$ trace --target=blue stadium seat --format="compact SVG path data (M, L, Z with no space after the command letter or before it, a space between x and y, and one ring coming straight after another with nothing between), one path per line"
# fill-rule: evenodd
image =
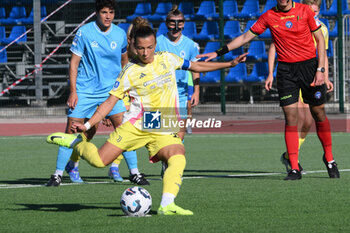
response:
M240 25L239 21L227 21L224 27L224 35L225 39L229 39L231 40L236 37L237 37L242 34L241 32Z
M162 22L159 26L158 31L157 29L157 34L155 35L159 36L163 34L166 34L168 31L168 29L165 22Z
M262 82L265 80L268 75L268 66L267 62L259 62L255 63L252 71L250 75L246 77L243 81L246 82Z
M228 61L232 60L242 54L243 54L243 48L242 46L238 48L230 51L230 52L224 55L224 60Z
M342 3L342 8L343 14L350 14L350 11L349 6L347 0L343 0Z
M179 7L179 9L184 15L185 20L189 20L193 18L195 14L194 11L194 7L193 2L180 2Z
M216 12L215 2L213 1L202 1L197 12L194 16L193 19L196 20L209 20L218 19L218 15Z
M219 38L219 30L217 22L213 21L205 21L201 30L201 32L193 37L194 40L213 40Z
M241 11L241 12L235 14L235 18L244 19L248 19L253 17L257 17L259 14L260 13L259 2L258 0L246 0L244 3L243 7Z
M21 35L26 32L26 27L24 26L13 26L13 27L9 36L10 37L1 40L0 43L4 44L8 44L12 42L14 40ZM23 37L19 39L16 43L22 42L26 42L27 40L27 35L24 35Z
M328 45L328 50L326 51L327 53L328 58L333 58L334 54L333 56L334 51L333 48L333 44L331 40L329 40Z
M244 30L243 33L247 32L256 21L257 20L249 20L246 25Z
M29 16L30 17L24 18L16 19L16 24L33 24L34 20L34 13L33 8ZM45 18L47 15L46 6L41 6L41 19Z
M6 25L11 25L16 24L16 19L25 18L26 18L26 14L25 7L21 6L14 6L11 11L9 17L4 19L0 19L0 23Z
M265 42L261 40L259 41L255 40L250 43L248 51L247 60L252 60L256 61L258 60L267 59L267 55L266 51Z
M200 75L200 79L202 83L219 83L220 81L221 71L219 70L217 70L215 71L208 72L204 75L202 72Z
M334 26L332 30L331 31L329 27L329 37L332 38L338 37L338 23L336 20Z
M337 16L337 0L333 0L333 1L329 9L321 14L324 16ZM342 12L343 14L350 13L349 8L347 2L347 0L342 0Z
M348 6L347 2L343 3L347 5L343 6L343 8L345 8L343 11L344 16L346 14L350 14L349 4Z
M330 7L329 8L329 9L322 13L324 14L321 15L326 16L336 16L337 14L337 0L333 0L333 1Z
M2 19L6 18L5 8L4 7L0 7L0 19Z
M120 23L117 25L121 28L127 33L128 29L130 25L130 23Z
M172 3L170 2L159 2L155 11L155 14L152 15L146 18L151 21L165 21L166 17L168 13L171 9L172 7Z
M192 21L187 21L186 23L185 21L184 30L182 32L183 34L191 39L193 39L193 37L197 34L196 23Z
M244 63L240 63L235 66L236 67L230 68L229 72L225 78L226 83L227 82L242 83L243 81L247 76L247 71L246 64Z
M323 15L325 11L326 12L327 11L327 7L326 2L325 0L322 0L321 3L319 15L319 17Z
M4 26L0 26L0 42L3 38L4 40L6 37L5 27Z
M6 48L4 51L0 52L0 63L6 63L7 61L7 53ZM4 48L3 46L0 46L0 50Z
M268 10L269 10L277 5L277 1L275 0L267 0L263 9L261 13L258 14L258 16L260 16L266 12Z
M139 3L137 4L133 15L129 16L126 17L127 22L131 22L132 20L138 16L141 16L146 18L150 16L151 14L151 3L143 2L145 3Z
M233 19L235 14L238 13L238 9L236 0L227 0L223 2L223 14L225 19Z
M208 41L204 48L203 54L208 53L213 52L219 49L220 47L220 42L216 41L215 42L213 41ZM203 61L207 58L201 58L200 61ZM219 58L215 58L214 60L213 58L213 61L217 61L218 59Z

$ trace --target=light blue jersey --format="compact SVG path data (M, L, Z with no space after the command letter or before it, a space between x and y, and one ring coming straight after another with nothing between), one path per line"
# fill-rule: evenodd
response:
M76 87L78 97L78 101L76 107L68 109L68 117L84 119L85 118L91 118L98 106L102 104L109 96L109 92L113 88L115 81L121 70L121 56L126 52L127 46L127 40L125 31L113 24L111 26L107 32L102 32L94 21L85 25L79 29L73 41L71 48L72 53L82 58L81 59L78 68ZM55 174L59 174L62 176L64 170L71 156L73 150L65 147L60 147L57 155L56 170ZM128 165L129 169L133 170L137 169L137 156L135 151L123 152L123 155ZM122 100L116 104L107 116L110 116L127 111ZM82 182L82 181L76 169L74 174L78 174L79 179L76 179L76 176L69 176L73 182Z
M167 51L179 56L184 59L192 61L197 61L196 57L199 53L199 47L197 43L187 37L182 35L179 41L175 43L168 39L167 33L157 37L157 42L156 51ZM189 71L180 70L176 70L176 77L179 95L180 100L186 98L186 102L187 100Z
M113 24L107 32L102 32L95 22L91 22L81 27L77 32L70 49L74 54L81 57L81 60L78 68L77 81L76 86L78 95L101 97L109 97L109 91L112 89L116 79L121 71L121 55L126 52L127 46L127 40L125 31L117 26Z

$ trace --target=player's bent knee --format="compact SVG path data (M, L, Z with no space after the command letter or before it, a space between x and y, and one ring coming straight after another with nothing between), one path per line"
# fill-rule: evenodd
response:
M161 148L157 154L157 158L158 156L159 160L161 160L165 162L169 160L170 157L177 155L181 155L185 156L185 149L183 145L179 144L174 144L172 145L171 145Z

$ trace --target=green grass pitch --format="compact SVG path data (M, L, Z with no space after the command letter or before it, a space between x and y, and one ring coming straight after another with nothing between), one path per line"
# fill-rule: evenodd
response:
M138 150L139 169L146 174L152 185L144 187L152 194L153 204L150 217L138 218L124 217L119 204L121 194L127 188L132 186L128 181L120 184L111 182L107 177L108 168L100 169L91 167L84 161L79 162L81 175L87 184L71 185L65 174L64 185L57 187L43 187L55 169L57 146L45 144L45 137L38 136L26 137L0 137L0 232L148 232L152 233L183 232L278 232L317 232L350 232L349 212L350 182L350 165L349 148L350 134L342 133L333 133L333 150L341 172L341 179L329 179L322 161L322 148L315 134L310 134L301 149L300 162L307 172L300 181L283 181L285 170L279 160L280 154L285 150L283 134L188 135L184 140L187 154L187 164L181 189L176 201L179 206L192 210L195 216L157 216L156 212L160 203L162 184L160 177L160 164L149 164L146 149ZM98 146L102 144L108 136L98 136L93 140ZM121 165L121 173L126 179L128 172L124 160Z

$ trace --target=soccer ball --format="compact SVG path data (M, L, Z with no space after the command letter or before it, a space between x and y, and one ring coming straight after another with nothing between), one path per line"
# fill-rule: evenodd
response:
M135 186L127 189L123 192L122 196L120 201L121 207L124 213L129 216L135 216L140 217L144 216L150 211L152 204L152 200L151 196L147 190L143 188Z

